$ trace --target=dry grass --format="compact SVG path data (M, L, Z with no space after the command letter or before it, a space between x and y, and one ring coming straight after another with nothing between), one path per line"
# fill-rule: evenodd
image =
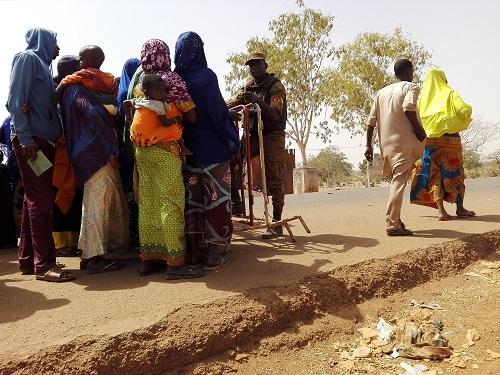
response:
M482 164L479 168L466 169L465 173L467 178L495 177L500 176L500 163L495 161L489 162Z

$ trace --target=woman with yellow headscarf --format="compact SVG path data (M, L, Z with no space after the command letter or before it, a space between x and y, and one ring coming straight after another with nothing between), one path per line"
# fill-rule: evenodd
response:
M418 104L418 111L420 119L428 137L422 158L417 162L412 174L412 186L410 198L412 204L417 204L437 208L439 212L438 220L446 221L453 217L446 212L443 202L455 203L457 206L456 213L458 217L470 217L475 215L474 211L466 210L463 205L465 191L462 146L459 132L465 130L471 122L472 107L464 102L455 90L449 86L444 72L439 69L430 69L423 85Z

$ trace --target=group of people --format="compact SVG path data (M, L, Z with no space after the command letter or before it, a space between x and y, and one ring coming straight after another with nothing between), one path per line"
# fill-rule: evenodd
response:
M81 256L80 269L90 273L114 271L124 267L119 261L107 256L112 250L127 248L140 252L139 276L166 269L167 280L199 277L228 263L226 255L233 233L232 214L241 214L242 202L232 178L239 167L240 139L237 122L242 116L229 108L242 104L255 103L260 107L264 126L268 187L273 199L273 220L280 220L284 203L282 167L285 147L286 93L279 79L268 73L264 54L257 52L249 55L246 64L252 77L237 95L226 103L221 93L215 73L208 68L202 39L194 31L181 34L176 42L173 71L168 45L160 39L149 39L142 47L139 58L131 58L125 62L121 76L116 78L100 69L105 59L104 51L97 45L84 46L77 56L63 56L58 60L56 77L52 76L51 63L59 54L56 33L43 28L33 28L26 33L27 49L14 56L7 108L10 114L0 132L8 168L1 168L5 189L1 192L2 220L9 220L10 232L3 245L15 245L19 236L18 253L19 269L22 274L34 274L37 280L60 282L74 280L74 275L56 263L56 256ZM10 215L15 201L23 193L22 213ZM280 227L267 230L263 238L270 239L283 234ZM257 133L245 135L252 140L252 153L258 152Z
M401 221L401 211L406 183L411 179L410 203L439 209L438 220L449 220L453 217L448 214L444 206L444 201L456 204L456 217L465 218L475 216L475 212L464 208L465 180L461 139L459 132L465 130L471 122L472 107L464 102L457 92L450 87L443 71L435 68L429 70L421 91L417 84L413 83L414 69L412 62L406 59L401 59L394 64L394 71L398 81L379 90L373 103L367 122L367 129L365 157L370 163L373 159L373 136L376 128L383 161L383 170L386 177L391 179L389 198L386 213L386 231L388 236L408 236L414 233Z
M81 256L80 268L88 273L115 271L123 267L119 261L106 256L110 251L129 247L140 251L139 275L144 276L164 269L168 279L196 278L229 263L226 255L233 233L232 215L242 214L243 203L239 194L238 168L242 150L237 123L241 116L230 108L243 104L258 104L262 114L267 186L272 199L274 221L281 220L284 203L283 168L287 114L286 91L279 79L268 72L265 57L260 51L249 54L246 64L252 79L227 103L221 93L215 73L208 68L202 39L194 31L181 34L176 42L173 71L168 45L161 39L149 39L142 47L139 58L127 59L119 78L100 69L105 59L104 51L97 45L84 46L77 56L62 56L57 65L57 76L53 77L50 66L59 53L55 32L36 27L26 33L27 49L14 57L7 108L11 115L0 128L1 149L7 161L1 176L2 227L10 232L1 238L8 245L15 245L19 236L18 255L20 273L34 274L37 280L60 282L73 280L75 275L56 264L56 256ZM369 162L373 159L372 139L376 128L384 162L384 174L392 180L386 215L386 230L388 236L406 236L412 234L400 218L405 185L412 178L411 202L437 208L440 220L451 219L442 202L456 203L459 218L476 215L462 206L465 189L460 133L471 123L471 109L449 85L442 70L431 68L421 90L413 81L413 65L408 59L396 61L394 69L398 82L379 90L367 121L367 146L365 155ZM258 154L257 125L249 133L251 157ZM268 239L282 235L282 227L273 225L262 237Z

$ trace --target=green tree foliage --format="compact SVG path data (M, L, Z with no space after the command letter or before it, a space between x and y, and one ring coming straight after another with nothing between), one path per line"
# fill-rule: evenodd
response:
M361 33L351 42L345 44L336 51L338 62L338 68L330 84L330 95L329 103L332 108L331 118L337 123L339 127L348 130L353 136L363 133L365 129L365 122L368 116L376 92L385 86L395 82L393 67L395 61L401 58L407 58L415 65L416 81L420 80L423 68L430 64L431 53L418 43L408 37L399 27L389 34L371 33Z
M319 178L321 183L326 186L330 186L339 185L352 175L353 171L353 166L348 162L345 154L341 152L334 146L330 146L320 151L319 155L309 158L309 166L313 167L317 169Z
M296 2L300 8L300 12L282 14L269 23L270 38L253 37L246 43L246 52L231 54L226 61L231 65L231 71L225 78L227 88L233 95L250 78L248 70L244 63L248 52L260 51L265 53L269 67L268 71L275 74L281 79L287 90L288 118L287 134L297 145L301 152L303 166L307 165L306 148L312 129L321 135L328 134L328 120L321 121L317 119L325 112L329 89L334 73L331 63L334 53L330 37L330 33L333 27L333 17L316 10L305 8L302 1Z

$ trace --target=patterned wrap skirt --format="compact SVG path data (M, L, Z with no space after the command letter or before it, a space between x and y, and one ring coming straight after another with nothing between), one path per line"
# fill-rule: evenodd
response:
M437 208L436 201L442 199L447 202L461 204L463 203L465 190L464 179L463 157L461 139L458 134L454 135L447 135L437 138L428 138L422 158L416 162L415 166L412 172L412 181L410 197L411 203Z
M185 214L186 226L186 234L198 233L203 235L203 242L228 246L231 241L233 230L233 226L231 218L231 182L230 161L206 166L195 167L188 164L185 169L184 175L186 190L186 210Z
M179 266L184 264L185 256L184 217L185 199L185 193L182 170L182 161L176 153L168 151L165 147L151 146L153 147L136 147L135 151L138 174L139 237L141 258L145 260L165 260L169 266Z

